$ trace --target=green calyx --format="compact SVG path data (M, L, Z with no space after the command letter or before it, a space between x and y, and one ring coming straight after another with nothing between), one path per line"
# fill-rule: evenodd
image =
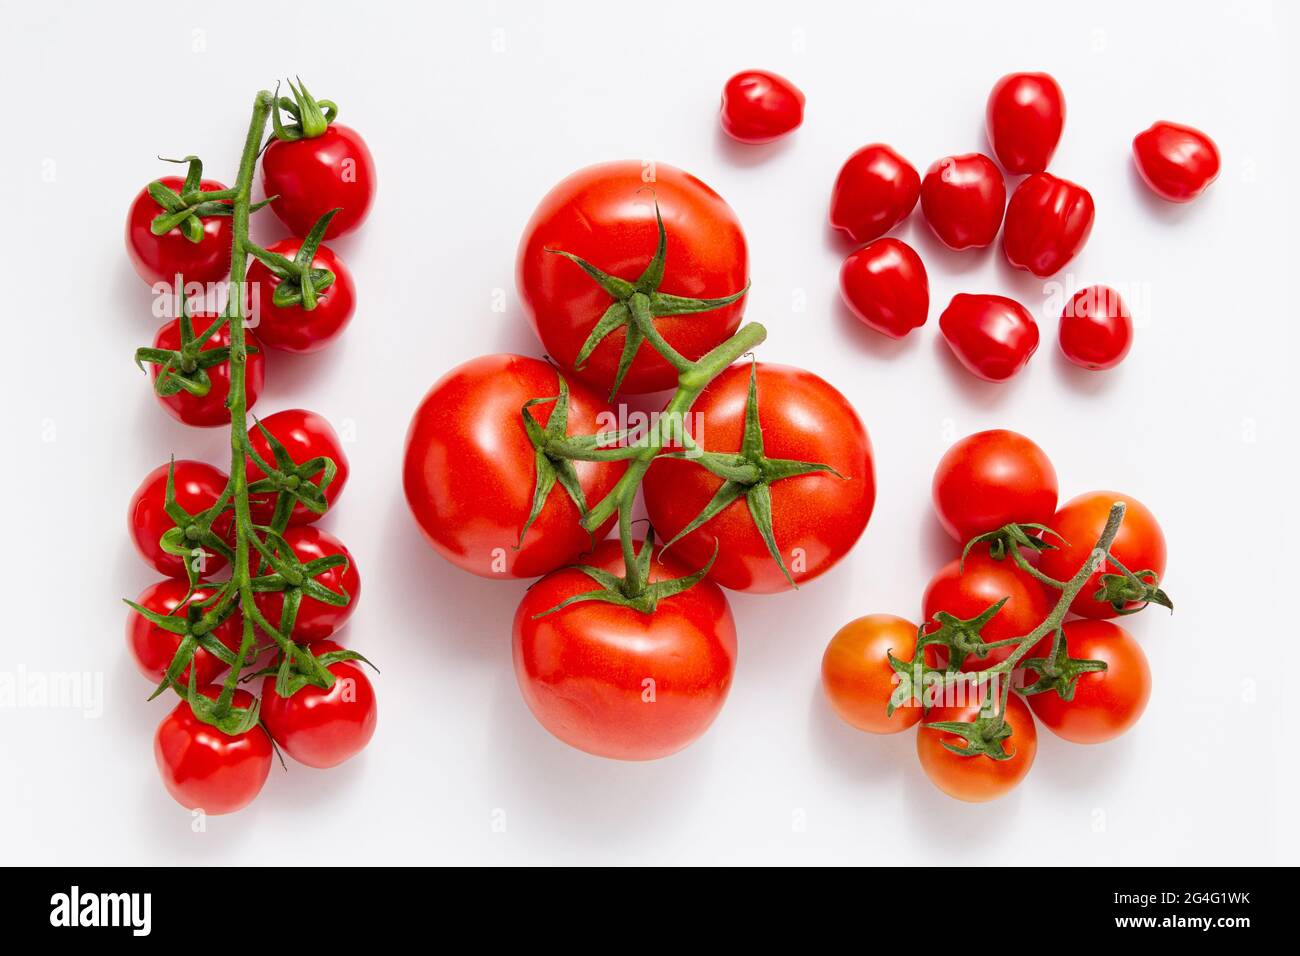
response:
M917 655L921 654L923 648L927 646L941 646L947 650L948 660L947 671L957 671L971 655L980 660L986 659L992 647L982 638L982 630L1010 599L1005 597L986 608L980 615L970 619L961 619L941 609L933 615L933 621L940 626L926 633L923 628L918 632Z
M295 504L300 504L315 515L323 515L329 507L325 492L337 474L337 464L328 456L318 456L300 464L295 462L281 442L255 418L255 426L268 444L274 462L269 462L256 452L246 436L243 440L244 452L262 472L264 477L248 484L249 496L276 493L277 497L270 526L280 532L285 528Z
M277 308L299 307L309 312L316 308L318 296L334 283L336 276L331 270L313 267L313 262L330 222L341 209L335 208L325 213L315 224L303 241L293 259L250 244L249 252L281 280L276 286L271 300Z
M1009 556L1014 556L1022 547L1036 553L1053 549L1057 546L1045 540L1047 535L1051 535L1064 543L1064 539L1052 529L1044 525L1036 523L1010 523L996 530L976 536L965 544L961 557L963 562L971 550L979 544L988 544L988 554L996 560L1002 560Z
M515 550L521 548L527 533L543 509L557 481L573 502L583 520L590 511L572 458L555 452L554 448L566 441L569 409L569 388L563 376L557 373L559 388L558 396L531 399L522 406L521 415L525 431L534 448L534 494L529 515L521 530ZM536 405L554 403L545 426L541 425L534 416L532 410ZM593 547L595 542L594 533L589 531Z
M338 115L338 106L332 100L317 100L310 94L302 80L297 77L297 84L290 80L288 84L294 98L280 96L278 83L275 95L276 108L271 113L275 139L285 142L319 137L325 133L329 125ZM290 123L284 124L280 117L281 110L293 117Z
M1173 611L1173 601L1159 585L1159 577L1153 570L1145 569L1131 573L1110 554L1107 560L1121 570L1120 574L1104 573L1100 576L1100 586L1093 596L1095 600L1109 604L1117 614L1124 615L1136 613L1150 604L1157 604Z
M124 602L152 624L182 638L163 678L150 696L150 701L170 688L181 689L180 677L190 664L200 647L229 666L235 662L235 654L213 636L212 631L234 613L233 591L223 587L202 602L190 601L195 589L192 584L184 599L174 612L164 615L129 600Z
M232 350L227 346L205 349L205 345L229 322L226 316L215 318L203 332L195 335L189 302L182 296L179 322L180 346L176 349L164 349L152 347L137 348L135 355L135 363L143 372L146 363L158 366L159 371L154 383L155 392L162 397L171 397L183 391L198 397L206 395L211 389L211 380L207 370L215 366L229 362ZM247 352L256 353L256 348L250 348Z
M190 514L178 502L175 491L175 461L174 456L169 465L164 502L164 511L176 524L160 537L160 546L164 552L182 558L191 590L197 585L207 556L216 552L229 561L233 559L233 553L226 541L213 530L213 524L227 508L230 502L229 489L210 507L196 514Z
M150 229L155 236L163 236L178 227L188 241L198 244L205 238L203 219L209 217L232 217L234 211L231 202L235 194L235 190L201 190L202 162L197 156L192 155L179 159L159 158L167 162L187 165L187 172L181 191L177 192L160 181L151 182L146 188L151 198L164 210L151 221ZM253 212L264 207L276 197L272 197L249 205L249 211Z
M1020 691L1024 696L1053 691L1067 702L1073 699L1079 677L1085 673L1106 671L1109 667L1104 661L1072 658L1068 655L1063 631L1059 627L1054 634L1052 647L1047 658L1029 658L1023 661L1023 667L1040 675L1034 683L1025 685Z
M1008 751L1006 741L1012 736L1012 730L1001 714L986 715L983 710L976 720L968 722L952 721L941 721L921 724L923 728L955 735L966 740L966 746L959 746L944 740L942 745L952 753L966 757L984 756L999 761L1011 759L1016 753L1014 747Z

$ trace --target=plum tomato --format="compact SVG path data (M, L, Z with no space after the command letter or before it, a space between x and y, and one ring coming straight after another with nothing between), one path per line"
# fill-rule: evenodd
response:
M147 474L131 497L127 514L130 537L141 557L164 576L184 579L187 575L184 557L165 552L159 543L164 534L178 525L165 510L168 473L172 463L165 463ZM206 510L218 501L228 482L226 472L204 462L183 459L174 461L174 487L176 503L192 517ZM205 576L218 570L226 564L226 558L214 550L193 555L193 560L201 560L200 575ZM232 524L230 513L226 512L214 521L212 528L219 538L226 539Z
M197 718L186 701L182 700L161 722L155 735L154 748L156 762L166 789L178 803L191 810L200 810L211 816L238 811L253 802L268 778L272 762L272 747L270 738L260 724L237 736L229 735ZM233 705L244 709L253 706L254 698L246 690L235 690ZM198 689L205 696L214 699L220 694L220 686L209 685Z
M1195 128L1161 120L1136 136L1133 142L1133 151L1138 171L1145 182L1157 195L1168 201L1182 203L1195 199L1218 177L1220 170L1220 156L1214 141Z
M207 284L226 278L229 270L232 245L232 219L228 216L202 217L203 235L199 242L191 242L177 226L160 236L152 234L152 223L164 210L150 195L146 186L135 198L128 213L125 236L128 254L133 267L142 280L151 286L159 283L174 284L176 275L180 274L186 284L195 283ZM157 180L178 194L184 187L184 178L172 176ZM226 186L214 180L202 179L199 190L206 192L226 190Z
M374 734L377 722L377 704L373 686L358 661L339 661L326 666L335 679L333 685L327 690L308 684L288 698L281 697L275 690L276 675L267 675L263 680L260 717L273 740L294 759L307 766L324 769L339 765L364 749ZM311 650L316 657L344 649L332 641L322 641L312 645Z
M850 621L834 635L827 647L822 662L822 685L831 706L840 718L855 728L877 734L897 733L914 725L922 718L922 708L919 703L908 702L897 707L892 715L887 714L887 707L897 685L897 677L888 661L889 652L898 660L911 660L915 653L918 626L906 620L889 614L872 614Z
M1128 309L1117 291L1106 286L1095 285L1079 289L1067 303L1060 318L1059 333L1060 348L1067 359L1074 364L1087 369L1099 370L1112 368L1121 362L1131 348L1133 332L1133 321Z
M267 464L276 465L275 456L262 429L267 431L282 445L295 465L302 465L321 456L332 459L336 467L334 476L323 492L328 508L332 508L348 482L350 471L349 462L338 434L323 416L305 409L288 409L271 414L250 428L248 434L250 446ZM255 524L268 524L272 519L275 503L275 493L250 495L250 507ZM315 522L322 517L296 500L289 519L289 525L303 525ZM266 477L260 468L250 456L246 461L246 477L250 484ZM322 473L318 472L306 477L319 484Z
M1045 170L1058 144L1063 128L1065 113L1064 96L1057 82L1049 74L1020 72L1004 76L993 87L986 107L986 125L989 142L1002 165L1010 173L1037 173Z
M737 74L729 79L724 87L721 104L721 124L725 132L735 140L748 144L760 144L774 141L794 130L802 123L805 98L803 93L788 80L774 73L760 70L748 70Z
M920 192L920 178L914 167L890 147L883 144L870 144L852 153L841 169L833 186L829 219L832 226L848 235L854 242L863 243L879 238L908 216L916 205Z
M256 292L256 331L260 342L270 348L302 354L318 351L326 347L340 336L354 314L356 293L350 269L331 249L321 244L313 257L312 268L329 270L335 277L333 282L318 295L315 307L309 311L299 305L275 306L272 297L281 280L259 260L254 260L248 271L248 283ZM301 248L301 239L284 239L268 245L267 250L293 260Z
M843 263L840 274L840 293L848 308L867 326L893 338L900 338L924 324L928 317L929 301L928 277L921 259L909 245L891 236L876 240L850 254Z
M932 496L938 519L946 531L960 543L1010 524L1049 524L1055 512L1058 495L1058 479L1053 465L1041 448L1025 436L1007 429L992 429L970 435L953 444L940 460L933 477Z
M920 202L926 221L938 239L951 249L982 248L993 243L1001 226L1006 202L1006 189L1003 175L991 159L979 152L941 158L929 167L920 187Z
M1094 219L1094 204L1090 193L1079 185L1046 173L1036 173L1025 178L1017 187L1007 205L1003 235L1003 248L1007 261L1016 268L1026 270L1039 277L1047 277L1059 271L1082 250L1090 234Z
M290 141L273 140L262 155L262 182L266 195L278 197L269 206L296 237L306 237L321 216L333 209L340 209L328 226L324 238L331 239L355 231L367 217L373 203L377 182L373 158L363 138L354 129L332 122L323 135Z
M999 295L958 293L940 316L940 331L959 361L974 375L988 382L1002 382L1012 377L1025 365L1037 349L1039 342L1039 329L1032 315L1019 302Z

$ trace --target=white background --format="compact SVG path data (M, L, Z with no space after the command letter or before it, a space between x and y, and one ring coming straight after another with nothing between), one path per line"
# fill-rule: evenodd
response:
M1262 3L1025 5L814 3L184 4L5 3L0 38L5 147L0 152L0 260L4 267L4 595L0 669L103 674L104 712L0 709L0 857L11 863L485 862L1192 863L1297 861L1290 667L1295 468L1296 239L1294 13ZM733 204L750 239L753 286L746 315L770 328L759 357L815 369L858 407L875 445L880 499L864 539L837 569L795 594L734 598L742 644L733 693L713 729L684 753L649 765L608 762L568 749L539 728L520 699L510 661L510 618L525 585L469 578L424 546L403 503L398 472L406 421L423 392L446 368L483 352L538 352L512 283L516 240L537 199L570 170L612 158L654 158L693 170ZM345 641L379 662L380 730L365 756L336 771L276 770L256 804L197 833L157 780L150 736L170 703L153 702L123 649L123 605L156 577L131 550L122 515L135 484L170 453L227 463L224 432L188 430L161 413L130 356L158 324L121 247L125 208L144 182L173 171L154 156L201 153L213 178L232 179L254 92L296 72L369 139L382 185L364 232L336 244L357 275L360 311L340 345L316 358L272 357L259 412L307 405L349 431L353 480L327 526L351 546L366 584ZM926 580L952 552L928 505L931 469L955 437L995 425L1027 432L1051 454L1067 495L1109 486L1152 506L1168 535L1173 617L1155 608L1130 622L1152 661L1155 692L1141 725L1119 742L1085 749L1044 735L1031 777L1008 798L986 806L959 805L932 789L915 763L912 734L874 738L837 723L819 692L824 643L845 620L875 610L915 617ZM922 169L940 155L985 149L982 110L992 82L1011 69L1048 69L1064 87L1069 117L1051 170L1088 186L1099 210L1090 242L1061 281L1123 289L1140 321L1132 355L1113 373L1083 373L1060 358L1045 284L1007 267L998 252L953 254L936 245L917 213L900 230L931 270L931 322L897 345L853 323L837 299L841 246L824 223L831 182L846 155L866 142L887 141ZM979 383L954 363L937 333L937 314L957 291L1011 293L1041 313L1044 344L1024 373L1003 387ZM1131 137L1160 117L1194 124L1218 140L1223 175L1199 202L1178 208L1153 199L1131 170ZM730 73L756 65L788 75L808 94L805 126L775 147L741 148L719 133L717 96ZM280 235L268 213L260 237Z

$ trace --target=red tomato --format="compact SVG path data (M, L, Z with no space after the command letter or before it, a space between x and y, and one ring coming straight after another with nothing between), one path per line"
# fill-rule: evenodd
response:
M868 242L883 235L908 216L917 202L920 190L920 178L915 168L889 146L881 144L871 144L860 149L851 155L839 172L832 193L829 223L859 243Z
M757 367L758 405L766 460L781 459L830 465L841 477L825 473L802 474L769 483L773 532L776 544L796 583L808 582L832 568L854 545L866 526L876 498L871 444L861 420L844 396L817 375L792 367L759 363ZM743 494L706 523L672 545L670 550L691 568L701 567L712 557L716 539L719 551L708 576L726 587L758 594L790 589L790 584L761 537ZM660 457L649 467L643 485L647 510L653 527L667 541L673 538L703 510L722 484L723 480L691 460ZM709 385L691 409L700 416L692 434L708 451L728 453L740 450L751 370L747 363L728 368Z
M235 812L251 803L266 782L272 764L272 745L266 731L259 725L238 736L231 736L196 718L187 701L181 701L160 724L155 735L154 750L157 765L165 786L174 799L184 807L213 815ZM237 707L250 708L255 700L247 691L235 690L233 704ZM200 688L201 694L214 700L221 690L216 684Z
M694 176L665 164L620 161L583 168L557 184L542 200L525 229L519 246L516 276L522 303L548 354L579 379L606 393L612 388L626 339L626 327L616 329L599 343L581 369L573 369L578 352L613 300L577 264L548 250L564 251L630 283L638 279L656 253L658 238L655 210L656 201L667 232L666 271L658 292L690 298L721 298L740 292L747 285L747 246L735 213L719 195ZM735 332L744 311L745 297L711 311L655 318L655 326L671 346L692 361L698 359ZM674 387L679 379L675 370L647 344L642 344L621 385L624 393L645 393Z
M337 433L324 417L304 409L289 409L280 411L260 420L260 424L283 446L293 462L300 465L320 456L332 459L336 467L335 475L324 491L327 506L331 509L346 485L350 474L349 462ZM251 496L250 506L254 523L268 524L274 515L275 494ZM248 432L250 445L269 465L277 464L269 443L256 424ZM307 525L321 518L299 502L295 502L289 521L290 525ZM246 476L250 484L266 476L250 457L246 463ZM317 484L322 475L318 472L309 477Z
M363 138L352 128L333 122L322 136L291 141L273 140L262 156L262 180L266 196L279 196L269 206L295 236L305 237L321 216L335 208L340 209L325 232L325 239L338 237L357 229L368 215L373 202L377 181L373 158Z
M721 121L724 131L735 140L750 144L766 143L778 139L797 128L802 123L805 95L788 80L774 73L758 70L751 70L736 74L725 84L721 104Z
M132 496L128 508L128 530L138 552L145 561L165 576L177 578L186 578L185 559L165 552L160 545L160 538L177 524L165 511L167 481L170 463L159 466L146 475ZM189 460L175 460L174 487L177 504L193 517L217 502L229 481L226 473L204 462ZM218 570L226 564L226 559L217 552L205 552L201 555L195 555L193 560L202 560L202 574L209 574ZM225 538L231 526L231 519L228 511L212 524L217 537Z
M179 272L186 283L209 283L226 278L230 267L232 242L232 219L227 216L212 216L203 218L204 236L199 243L189 241L178 226L158 237L151 232L151 223L165 210L149 195L147 188L141 190L130 207L126 225L126 248L133 267L139 276L150 285L161 282L173 285ZM184 178L172 176L159 179L162 184L178 193L184 188ZM214 180L202 179L200 190L206 192L223 190L228 188Z
M924 324L928 316L929 300L928 278L922 260L910 246L898 239L887 237L876 240L850 254L844 261L840 275L841 294L847 306L866 325L893 338L900 338Z
M990 382L1004 382L1018 372L1036 351L1039 343L1039 330L1034 318L1022 305L1012 299L998 295L962 293L955 295L940 317L940 331L961 363L976 376Z
M1081 186L1045 173L1036 173L1023 180L1013 194L1006 210L1003 246L1007 261L1042 278L1056 273L1077 255L1088 239L1094 221L1094 205L1090 193Z
M1106 286L1096 285L1080 289L1065 306L1060 320L1059 341L1062 352L1075 365L1094 370L1113 368L1126 356L1132 344L1133 324L1129 310L1117 291Z
M1151 692L1151 674L1147 659L1139 644L1127 631L1108 621L1070 621L1063 628L1069 657L1082 660L1100 660L1107 664L1107 670L1086 672L1078 676L1072 700L1065 702L1055 690L1028 695L1027 700L1035 716L1056 735L1072 742L1090 744L1108 741L1122 734L1135 724L1145 710ZM1051 638L1034 647L1028 656L1046 658L1051 650ZM1027 671L1026 684L1036 681L1040 675L1034 671Z
M1045 170L1061 136L1065 115L1065 106L1062 91L1054 79L1046 73L1015 73L1005 76L996 83L989 97L986 112L987 135L997 157L1007 171L1013 173L1036 173Z
M274 741L297 761L311 767L324 769L336 766L362 751L373 736L377 721L377 706L373 686L359 664L350 660L327 666L336 679L328 691L309 684L287 698L280 697L275 690L276 677L272 674L263 679L260 718ZM335 642L323 641L312 646L312 653L317 656L343 649Z
M958 250L973 247L986 247L994 241L1001 226L1006 200L1006 189L1003 176L991 159L978 152L941 158L928 169L920 188L920 203L925 217L933 232L945 245Z
M339 607L303 595L291 635L295 643L310 644L329 638L345 625L355 611L359 598L361 582L355 559L339 539L327 532L314 526L294 526L286 529L283 536L299 561L305 563L326 556L341 554L348 558L347 567L336 567L314 576L314 580L336 594L344 592L351 598L346 605ZM283 592L265 592L254 595L257 607L270 624L278 627L284 601Z
M922 717L922 707L916 702L897 707L892 715L887 715L887 706L897 685L897 678L886 657L891 651L898 660L912 660L915 653L917 626L908 621L888 614L872 614L851 621L836 633L827 647L822 662L822 684L827 697L838 716L857 729L880 734L896 733L915 725Z
M1131 572L1152 571L1159 578L1163 578L1167 559L1166 542L1162 531L1154 516L1146 506L1130 496L1110 491L1094 491L1077 496L1061 506L1050 525L1065 541L1052 539L1058 548L1043 553L1040 564L1042 572L1062 581L1070 579L1089 557L1104 528L1111 506L1119 500L1127 505L1126 515L1109 552ZM1101 586L1101 573L1119 574L1118 570L1108 561L1104 567L1095 572L1078 593L1071 606L1073 612L1083 617L1095 619L1113 618L1118 614L1109 603L1097 601L1093 597Z
M516 675L527 706L545 729L572 747L600 756L628 760L653 760L681 750L703 734L720 711L731 685L737 652L734 622L724 593L708 579L659 603L651 614L604 602L583 602L542 617L537 617L567 599L597 587L592 578L576 568L563 568L544 577L526 592L513 620L513 651ZM584 563L620 575L624 566L618 541L603 541ZM696 569L659 554L650 564L650 582L687 575Z
M1200 195L1220 174L1220 157L1216 145L1207 135L1191 127L1160 120L1138 135L1133 142L1133 151L1139 173L1151 189L1162 198L1174 202L1188 202Z
M134 610L130 610L126 626L127 646L141 674L155 684L161 682L181 642L181 636L165 630L150 622ZM217 590L212 587L199 587L187 601L188 582L169 577L150 585L137 598L136 603L159 614L185 618L187 609L210 598ZM197 668L196 680L200 685L209 683L228 668L226 664L200 646L195 652L193 661ZM212 631L214 637L233 652L237 652L242 639L242 617L236 611ZM179 678L182 685L188 685L191 666L187 664ZM195 613L201 615L201 611L195 608Z
M313 257L312 268L329 270L335 274L335 281L317 297L316 307L309 311L295 305L279 308L273 302L272 297L281 280L259 260L254 260L247 275L250 287L257 290L257 334L262 343L269 347L295 353L310 353L324 348L338 337L350 321L355 309L355 287L349 268L332 250L322 244ZM292 260L300 250L301 240L283 239L268 246L268 251L280 254Z
M1013 523L1049 524L1055 512L1058 493L1057 475L1051 462L1039 446L1023 435L1003 428L973 434L956 442L941 458L933 478L932 495L939 521L950 535L963 544L975 537Z
M206 369L211 385L206 395L196 396L182 390L173 396L154 396L168 414L185 424L202 427L228 426L231 420L230 411L226 404L230 389L230 363L225 361ZM245 372L246 408L251 409L259 396L265 381L265 354L257 337L251 330L245 329L245 340L248 351ZM154 341L154 348L177 350L181 345L180 319L174 319L161 327ZM217 330L203 345L200 351L229 346L231 339L229 326ZM205 312L192 315L195 336L201 336L220 315ZM150 365L151 378L156 381L161 370L160 365Z
M985 802L1002 796L1014 789L1027 774L1036 756L1037 734L1033 717L1022 699L1014 693L1009 695L1004 719L1011 729L1011 736L1002 741L1003 752L1011 755L1009 759L997 760L983 755L963 756L946 749L945 742L960 749L969 745L964 738L951 732L926 729L926 724L953 721L972 721L978 716L980 704L974 701L963 706L936 707L929 710L917 736L917 752L922 768L933 784L949 796L968 802Z

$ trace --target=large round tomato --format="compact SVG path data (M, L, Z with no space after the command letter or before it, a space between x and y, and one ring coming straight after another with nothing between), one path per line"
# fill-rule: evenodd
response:
M839 473L815 472L767 481L772 529L777 549L796 584L810 581L830 569L851 549L867 525L876 497L871 443L860 419L845 397L817 375L792 367L760 363L755 367L764 459L826 464ZM791 585L758 530L747 490L712 518L669 548L689 567L702 567L718 549L709 577L728 588L758 593L786 590ZM649 467L643 486L651 524L666 542L675 537L711 502L724 480L692 460L660 457ZM707 387L691 409L695 416L686 423L691 435L707 452L732 453L741 451L751 367L747 362L727 369Z
M1218 149L1210 138L1195 128L1160 120L1138 135L1133 142L1133 150L1138 170L1143 179L1158 196L1172 202L1188 202L1200 195L1219 176L1220 160Z
M887 734L901 732L921 720L922 708L919 702L911 701L896 708L892 715L887 714L887 707L897 686L896 675L888 661L889 652L898 660L909 661L915 654L917 626L906 620L889 614L871 614L851 621L838 631L827 646L822 662L822 685L829 701L839 717L856 728L874 733Z
M958 441L941 458L933 478L932 495L939 521L952 537L964 544L974 537L1012 523L1048 524L1055 512L1058 493L1058 482L1054 467L1042 449L1025 436L1005 429L994 429L973 434Z
M263 681L260 716L272 739L298 762L317 768L328 768L340 764L360 752L372 738L377 722L377 704L372 684L358 663L351 661L341 661L327 666L336 679L329 690L308 684L286 699L275 691L276 675L268 675ZM322 641L311 646L312 654L319 656L343 649L334 642Z
M986 111L987 135L997 157L1009 173L1035 173L1045 170L1058 143L1063 129L1065 110L1063 94L1058 84L1048 73L1021 73L1005 75L995 85L989 96Z
M186 424L201 427L229 426L231 419L227 403L231 382L229 361L223 361L206 369L211 384L206 395L198 396L182 390L171 396L155 396L168 415ZM245 329L245 342L248 350L245 369L246 408L251 409L257 401L265 381L265 353L257 337L250 329ZM155 339L154 348L176 350L181 349L180 319L175 319L162 326ZM230 327L223 326L203 343L200 352L231 345ZM221 317L215 313L197 313L191 317L196 338ZM151 378L156 381L161 371L161 366L151 365Z
M291 635L296 643L313 643L329 637L343 627L355 611L359 598L361 583L355 559L339 539L327 532L314 526L291 526L282 535L298 560L304 564L319 558L341 554L349 560L345 567L334 567L314 576L314 580L335 594L346 593L350 599L346 605L335 606L303 594ZM284 599L283 592L265 592L254 595L257 607L270 624L279 627Z
M229 269L232 244L232 219L228 216L210 216L202 219L203 237L198 243L191 242L177 226L162 235L154 235L151 229L152 221L165 211L149 194L147 188L141 190L132 203L127 217L125 237L128 254L135 271L148 284L165 283L174 284L176 275L180 273L185 283L210 283L226 277ZM159 179L162 184L178 193L184 188L184 178L172 176ZM216 181L203 179L199 188L205 192L225 190L226 186Z
M930 708L917 736L917 752L922 768L933 784L949 796L968 802L984 802L998 798L1011 791L1027 775L1036 755L1037 733L1032 714L1022 699L1012 692L1008 699L1004 719L1012 734L1001 742L1002 752L1009 755L1009 759L996 760L983 754L967 756L949 751L944 743L963 749L969 745L965 738L947 731L927 729L926 724L952 721L971 722L979 715L980 703L974 699L965 705Z
M336 466L334 477L324 490L327 509L332 507L346 485L350 474L349 462L337 433L323 416L304 409L286 409L260 420L261 429L256 423L248 432L250 445L268 464L275 465L276 461L269 442L262 432L263 427L281 444L293 462L299 466L319 457L331 458ZM250 504L253 520L260 524L268 524L274 515L275 498L274 493L251 495ZM293 526L313 523L322 517L296 501L288 522ZM246 476L250 484L266 476L250 456L246 462ZM319 483L321 472L308 476L312 482Z
M172 462L158 466L146 475L132 496L128 508L128 530L137 551L146 562L168 577L183 578L187 576L185 559L162 550L160 539L177 524L165 510L167 479ZM189 460L175 460L174 487L176 503L192 517L217 503L229 480L225 472L204 462ZM201 560L200 573L206 575L216 571L226 564L226 558L217 552L204 551L190 560ZM231 527L231 514L227 511L213 522L212 530L224 540ZM194 547L199 548L201 544L195 539Z
M298 305L279 307L274 304L273 295L281 280L258 259L249 267L248 280L250 287L257 290L257 333L261 342L268 347L295 353L309 353L323 349L338 337L350 321L355 309L355 286L349 267L330 249L323 245L318 247L312 261L312 268L329 270L335 277L333 282L317 296L315 308L307 310ZM284 239L268 245L267 250L293 260L302 246L299 239Z
M161 682L182 640L181 636L157 626L132 609L127 619L126 634L128 648L141 674L155 684ZM199 587L187 601L188 581L168 577L151 585L137 597L136 603L160 615L197 619L204 612L195 606L207 600L217 591L211 587ZM218 641L233 652L237 652L242 638L242 618L236 610L210 632ZM193 657L198 685L209 683L225 670L227 665L203 648L198 646ZM182 685L188 685L191 666L187 665L178 677Z
M780 138L798 127L802 122L805 99L804 94L787 79L771 72L759 70L747 70L730 77L724 88L721 105L721 124L727 134L738 141L749 144L768 143Z
M626 339L626 326L617 328L600 342L581 368L573 368L581 347L614 300L578 265L558 252L575 255L606 273L629 282L637 281L653 258L659 243L654 206L657 202L667 234L665 270L658 292L695 299L718 299L741 292L748 282L746 241L735 213L717 193L694 176L666 164L620 161L585 168L564 179L544 197L525 228L518 251L517 282L524 309L549 355L579 378L605 393L612 388ZM655 327L670 345L687 358L695 361L731 335L738 326L746 303L744 298L713 310L655 318ZM622 383L624 393L646 393L676 386L678 373L648 345L643 342Z
M667 756L687 746L706 730L720 711L731 685L737 652L734 622L724 593L707 579L674 596L662 599L652 613L599 601L577 603L550 614L544 613L570 598L597 588L595 580L577 568L565 568L547 575L527 591L516 612L513 629L513 651L516 675L527 706L548 731L571 746L599 756L642 761ZM619 541L603 541L584 563L621 576L624 565ZM687 575L693 570L669 556L656 555L650 566L650 582Z
M354 129L333 122L321 136L289 141L273 140L262 156L262 181L267 197L276 196L270 207L295 236L305 237L322 215L336 208L340 210L331 221L324 238L334 238L353 231L365 220L373 202L377 181L373 158L364 140Z
M266 782L272 764L272 744L266 732L259 724L239 736L231 736L197 718L186 701L181 701L160 724L155 735L154 748L156 762L164 784L174 799L184 807L213 815L235 812L251 803ZM232 703L237 707L248 708L254 704L252 694L237 689ZM216 684L200 688L202 695L215 699L221 690Z

